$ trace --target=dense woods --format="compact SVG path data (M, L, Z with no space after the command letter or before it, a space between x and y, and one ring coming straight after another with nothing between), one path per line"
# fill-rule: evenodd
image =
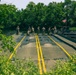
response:
M22 30L25 30L26 31L30 25L31 28L32 26L35 27L36 30L37 26L43 27L43 26L47 28L50 27L58 26L56 27L60 28L59 27L67 26L71 27L75 27L76 23L76 7L75 9L76 5L76 1L65 0L65 2L55 3L57 2L51 2L47 5L45 5L42 3L35 4L34 2L30 2L25 9L18 10L14 5L0 4L0 30L6 30L10 28L10 29L14 29L18 26L20 26L21 31ZM65 23L61 21L65 20L67 21Z

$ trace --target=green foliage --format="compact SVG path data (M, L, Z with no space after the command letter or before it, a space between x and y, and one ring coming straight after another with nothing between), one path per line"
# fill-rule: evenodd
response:
M23 60L19 60L11 61L8 63L7 64L7 60L6 56L0 56L0 75L39 75L38 69L36 65L31 61L29 60L30 61Z
M11 29L17 28L15 27L19 25L21 30L27 30L29 26L32 27L32 26L35 27L36 30L37 26L40 26L42 28L44 25L47 29L50 25L50 27L55 27L53 26L60 27L61 27L65 25L67 25L62 22L63 19L67 19L68 26L75 26L76 24L76 20L75 22L76 18L76 7L75 9L76 5L76 1L66 0L64 1L66 2L55 3L57 2L52 2L47 5L47 6L42 3L35 4L34 2L30 2L25 9L18 10L14 5L12 5L0 4L0 30L3 29L5 30L7 28L13 28Z
M29 60L28 61L22 60L20 60L10 61L7 65L6 61L7 63L7 58L4 56L0 56L0 75L10 75L8 74L13 75L39 75L39 72L37 67L33 62ZM45 75L76 75L76 63L75 59L76 61L76 56L72 56L74 57L74 61L69 61L61 63L60 60L58 63L57 61L56 68L57 69L50 70L52 71L45 73L47 74L42 74Z
M58 3L54 2L48 4L47 6L42 3L35 4L34 2L30 2L27 6L26 9L19 10L13 5L0 4L0 32L1 34L1 30L8 28L12 28L17 26L18 25L22 28L19 28L23 30L23 28L26 29L28 29L29 25L31 28L32 26L36 28L37 28L37 26L43 27L44 25L46 28L50 26L50 27L54 27L55 26L60 27L64 25L62 22L62 20L66 18L67 20L68 18L68 23L69 27L71 26L75 27L76 23L76 1L66 0L65 1L63 4L62 2ZM20 60L10 61L8 65L6 62L7 62L7 58L4 56L0 56L0 75L39 75L39 72L37 66L31 61L30 60L25 62L25 60ZM65 62L64 62L60 64L60 62L59 62L56 64L56 68L51 70L47 73L42 75L76 75L76 55L74 55L72 60ZM14 50L15 42L13 42L13 37L11 36L7 36L0 34L0 41L1 41L0 45L1 45L3 50L5 51L9 50L11 52ZM70 28L70 30L76 31L76 28ZM67 6L65 9L64 6L67 5Z
M35 63L31 60L29 59L28 61L24 59L23 60L19 60L17 59L16 61L16 59L13 61L10 60L7 64L7 60L8 60L6 56L0 56L0 75L10 75L8 74L13 75L40 75L39 72L37 65L35 65ZM50 71L42 75L76 75L76 55L73 55L73 60L65 61L67 62L63 61L65 62L59 61L58 61L55 68L50 70Z
M49 73L45 75L76 75L76 55L73 55L73 60L65 61L67 62L63 61L65 62L59 61L58 61L55 68L51 70L49 71L51 72L47 72Z
M16 21L17 19L16 14L17 8L13 5L0 4L0 29L9 28L9 27L14 26L16 25Z
M10 52L14 51L15 42L13 41L13 37L12 36L8 36L1 34L0 33L1 45L3 50L5 51L9 50Z
M74 31L76 31L76 27L71 27L73 28L69 28L69 30Z
M0 75L39 75L39 72L37 67L33 62L33 60L32 62L30 58L28 61L24 60L20 60L16 59L18 60L15 59L14 61L9 60L9 62L7 56L3 55L0 55ZM12 36L8 36L1 34L0 33L1 44L4 51L10 50L8 51L12 52L14 49L15 42L13 42L13 37Z

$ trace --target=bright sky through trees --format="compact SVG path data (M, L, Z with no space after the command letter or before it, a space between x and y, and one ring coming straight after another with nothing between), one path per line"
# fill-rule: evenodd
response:
M4 4L4 3L8 4L12 4L17 5L15 6L19 9L24 8L22 9L26 8L26 7L30 1L32 1L37 4L37 3L41 2L47 5L51 2L62 2L60 1L64 2L64 0L1 0L0 4Z

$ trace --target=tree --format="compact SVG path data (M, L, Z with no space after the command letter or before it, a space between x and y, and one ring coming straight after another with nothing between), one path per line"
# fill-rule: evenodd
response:
M16 19L16 13L17 9L14 5L10 5L2 4L0 6L0 28L8 28L12 26L15 26L16 25L16 21L15 23Z

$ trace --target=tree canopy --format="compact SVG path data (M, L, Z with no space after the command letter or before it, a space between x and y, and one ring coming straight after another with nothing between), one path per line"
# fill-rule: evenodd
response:
M0 4L0 30L6 29L9 28L13 29L17 26L20 26L20 29L25 30L27 30L29 26L32 27L32 26L36 28L35 29L39 26L41 27L45 26L46 28L51 27L58 26L56 27L61 27L66 25L67 24L62 22L62 20L66 19L68 21L66 21L68 26L70 27L72 26L74 27L76 23L76 7L75 9L76 5L76 1L66 0L64 1L66 2L55 3L57 2L51 2L47 5L44 5L44 3L40 3L36 4L34 2L30 2L25 9L18 10L15 6L15 5Z

